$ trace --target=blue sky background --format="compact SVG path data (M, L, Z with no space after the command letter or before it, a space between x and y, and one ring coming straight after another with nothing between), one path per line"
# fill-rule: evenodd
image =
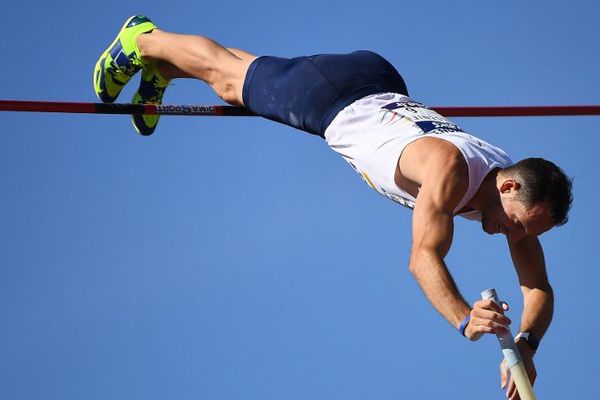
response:
M163 118L154 137L136 137L127 116L0 113L0 399L324 399L502 399L498 370L501 354L494 336L472 344L463 338L429 305L408 271L411 213L372 191L322 140L269 121L252 118ZM429 105L600 104L598 2L590 1L451 2L265 1L193 2L107 1L102 3L34 0L2 5L0 99L96 101L92 86L92 65L128 16L143 12L165 30L209 35L228 46L240 47L255 53L288 56L370 49L381 53L401 71L414 98ZM455 119L463 128L505 149L515 159L538 155L558 162L575 180L575 201L570 224L542 236L550 278L556 293L555 319L536 356L538 398L596 398L600 327L596 292L600 279L597 258L599 117ZM512 306L511 319L519 320L521 294L503 237L488 237L475 222L459 221L447 262L464 296L473 303L484 288L495 287ZM219 100L198 81L179 81L167 90L166 103L219 104ZM128 103L136 83L124 91L120 100Z

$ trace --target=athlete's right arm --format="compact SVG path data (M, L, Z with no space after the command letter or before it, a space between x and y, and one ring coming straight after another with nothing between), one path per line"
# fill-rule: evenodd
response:
M430 158L423 172L421 188L418 194L413 216L413 241L410 262L410 270L432 305L457 329L465 317L470 314L471 318L464 335L475 341L485 333L497 333L503 331L510 322L503 314L503 310L490 300L482 300L475 303L472 309L461 295L443 260L450 248L453 236L453 212L465 192L468 179L464 179L468 173L466 165L460 155L454 154L450 151Z

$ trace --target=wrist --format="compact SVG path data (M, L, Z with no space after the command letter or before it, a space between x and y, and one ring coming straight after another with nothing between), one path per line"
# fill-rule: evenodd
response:
M459 333L463 336L466 337L466 335L465 333L468 325L470 321L470 315L471 317L470 311L464 319L463 319L458 328Z
M519 344L523 344L528 348L534 353L536 352L539 346L539 339L538 339L530 332L524 331L526 332L519 332L515 337L515 343Z
M519 340L516 344L520 357L523 360L533 359L535 355L535 353L524 340Z

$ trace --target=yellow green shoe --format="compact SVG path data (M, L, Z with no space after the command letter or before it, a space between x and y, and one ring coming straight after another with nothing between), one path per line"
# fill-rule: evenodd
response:
M166 89L170 81L164 78L157 68L157 62L144 65L141 76L140 85L132 100L132 104L162 104L163 96ZM159 121L160 115L146 115L134 114L131 116L134 127L139 134L147 136L153 133Z
M138 34L147 33L157 28L146 16L139 15L128 18L115 39L108 48L104 51L95 65L94 74L94 84L96 95L102 102L111 103L115 101L125 84L141 69L145 62L142 58L141 54L136 42Z

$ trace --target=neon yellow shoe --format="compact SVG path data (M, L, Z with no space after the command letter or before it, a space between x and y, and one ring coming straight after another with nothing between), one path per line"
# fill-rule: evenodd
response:
M140 85L132 100L132 104L162 104L164 93L170 81L164 78L157 68L157 63L153 62L145 65L142 70ZM146 115L134 114L131 116L133 125L137 132L142 135L147 136L153 133L158 123L160 115Z
M94 74L94 84L96 95L102 102L111 103L115 101L125 84L141 69L145 62L142 58L140 51L137 46L136 39L139 34L147 33L157 28L146 16L139 15L128 18L115 39L108 48L104 51L95 65Z

